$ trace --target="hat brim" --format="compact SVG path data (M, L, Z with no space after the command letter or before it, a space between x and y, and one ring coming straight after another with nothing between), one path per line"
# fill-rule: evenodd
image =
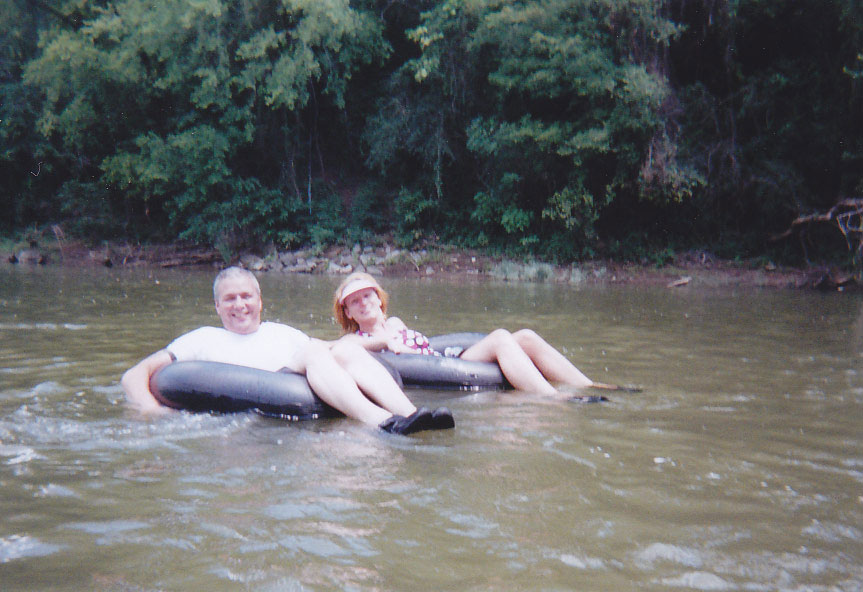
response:
M371 288L375 289L377 292L378 286L374 283L365 279L356 279L345 286L343 289L339 299L339 304L343 304L346 298L355 293L364 289Z

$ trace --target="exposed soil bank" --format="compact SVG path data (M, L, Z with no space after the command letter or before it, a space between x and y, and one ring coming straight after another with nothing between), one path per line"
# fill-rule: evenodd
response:
M852 275L835 269L817 268L798 269L719 260L704 252L682 253L670 264L661 267L608 261L591 261L562 266L537 262L523 263L486 255L473 251L442 247L414 250L403 250L390 245L374 247L357 245L352 248L331 247L323 251L302 250L271 253L263 257L247 253L230 261L255 271L278 273L347 274L353 271L364 271L385 277L434 277L474 279L491 278L518 281L543 281L576 284L622 284L667 286L672 289L693 286L715 287L726 286L844 290L860 288ZM227 263L217 250L179 245L160 245L140 246L117 243L94 248L67 242L62 245L40 246L1 253L3 264L129 267L224 267Z

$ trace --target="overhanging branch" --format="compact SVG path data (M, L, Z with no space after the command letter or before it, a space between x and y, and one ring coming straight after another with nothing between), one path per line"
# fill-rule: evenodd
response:
M810 226L820 223L826 223L830 225L835 225L842 234L849 250L855 252L855 264L859 266L863 261L863 198L847 198L839 201L826 212L809 214L797 217L786 231L772 237L773 241L784 239L796 233L802 239Z

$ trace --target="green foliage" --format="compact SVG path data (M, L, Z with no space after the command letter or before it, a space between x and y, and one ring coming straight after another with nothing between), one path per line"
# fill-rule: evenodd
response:
M339 195L328 187L320 186L313 192L317 197L310 207L308 203L303 204L303 212L298 216L299 228L308 229L308 235L302 234L302 242L310 242L314 245L319 247L339 242L345 236L346 222L343 215L341 199Z
M824 3L813 0L785 3L764 0L735 4L717 4L701 14L681 4L675 16L688 24L687 31L672 49L678 78L682 82L678 95L682 108L683 142L678 146L707 182L695 199L700 213L692 227L698 234L718 241L721 234L738 233L737 242L761 242L756 248L764 251L767 236L783 231L796 215L831 207L838 199L858 191L863 174L860 159L863 118L860 92L848 74L863 43L859 3L846 1Z
M78 27L54 27L44 30L39 53L24 69L23 83L41 93L41 110L33 123L40 135L61 151L55 167L63 167L63 175L79 183L75 202L81 207L89 194L78 189L91 182L107 188L90 199L119 205L104 214L123 214L126 226L167 226L167 234L206 243L226 242L296 241L300 170L323 169L320 135L337 128L335 118L320 119L322 111L344 109L353 72L384 57L388 51L378 19L343 0L294 0L277 3L250 0L193 2L170 0L154 5L144 0L122 0L81 14ZM56 207L57 216L71 210ZM322 220L320 227L334 227Z
M409 163L426 168L425 179L434 178L437 198L441 205L478 225L481 241L531 253L554 246L546 255L566 257L589 253L596 239L594 224L606 205L621 194L633 194L652 201L687 199L701 180L693 169L677 164L672 147L654 155L650 147L670 143L661 111L669 93L665 78L648 68L678 29L660 14L657 4L648 1L616 2L557 0L520 2L442 1L421 14L421 24L407 32L422 53L394 74L391 97L382 106L368 141L388 138L375 144L369 160L388 171ZM476 162L465 175L459 159ZM641 55L629 50L641 42Z
M0 3L0 207L4 214L0 219L0 231L9 232L34 224L41 225L46 221L49 197L62 182L53 175L54 169L52 164L53 150L34 129L32 123L37 116L39 95L21 84L22 71L25 65L36 53L39 31L46 24L21 1Z
M822 210L863 189L863 9L856 0L719 2L670 0L426 0L381 3L375 0L49 0L35 3L13 0L0 5L0 198L0 233L61 224L66 231L100 238L183 239L216 245L228 256L246 247L368 240L372 234L393 232L401 245L436 238L514 255L566 260L602 255L664 261L672 248L693 246L732 256L822 251L770 242L796 215ZM824 252L845 253L818 234Z
M614 259L634 262L645 265L652 265L658 267L671 263L674 259L677 250L674 245L665 244L645 232L634 232L619 239L613 239L607 247L607 251Z
M67 219L64 232L72 236L97 237L104 239L117 238L128 236L128 230L122 226L122 219L114 215L120 208L112 202L113 195L101 184L70 180L63 184L56 194L61 205L60 213Z
M436 210L437 200L423 195L422 191L412 191L402 187L395 200L396 232L397 243L403 246L413 245L421 240L430 229Z
M366 244L374 242L375 236L387 233L391 229L393 204L390 196L382 183L375 181L369 181L359 185L350 200L348 230L348 235L347 239L349 244L360 242Z

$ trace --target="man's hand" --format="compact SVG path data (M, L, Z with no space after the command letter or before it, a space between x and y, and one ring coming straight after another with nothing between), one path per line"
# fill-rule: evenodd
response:
M121 380L121 384L130 404L142 411L150 413L157 412L162 413L167 409L158 402L150 390L149 385L150 378L160 369L173 361L170 353L166 350L161 350L149 356L125 372Z

